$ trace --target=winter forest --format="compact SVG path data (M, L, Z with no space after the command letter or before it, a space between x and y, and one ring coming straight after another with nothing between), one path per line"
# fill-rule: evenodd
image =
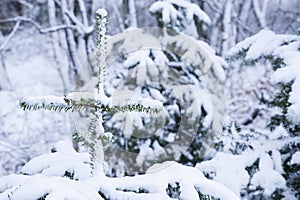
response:
M300 198L300 0L72 0L0 0L0 200L121 200L125 199L164 200L172 199L193 200L277 199L295 200Z

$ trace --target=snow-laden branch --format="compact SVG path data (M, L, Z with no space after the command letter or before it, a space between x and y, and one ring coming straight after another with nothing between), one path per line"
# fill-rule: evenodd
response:
M68 16L71 21L79 27L80 27L80 33L86 34L88 35L92 33L94 29L93 26L89 26L87 27L79 20L77 18L74 14L75 13L73 13L68 10L64 10L64 13Z
M88 153L76 153L69 144L61 141L54 146L54 153L46 154L35 158L26 164L21 171L27 175L11 175L0 178L0 200L37 199L44 196L48 199L102 199L98 192L107 198L119 200L124 199L138 199L142 200L155 199L160 200L162 199L171 200L167 193L167 189L171 184L179 183L180 189L180 199L199 199L198 192L225 200L237 200L238 198L231 190L220 184L215 181L207 179L202 172L192 167L188 167L174 162L166 162L150 167L145 175L130 177L111 178L103 175L100 177L91 177L90 171ZM65 176L71 178L61 178ZM141 193L142 190L147 192Z
M267 30L263 30L258 33L252 36L237 44L235 47L228 51L228 59L234 60L240 57L245 53L245 61L255 61L262 58L268 58L275 59L277 58L282 59L283 66L276 69L274 73L270 75L271 82L275 84L279 83L286 84L292 83L291 87L292 91L289 93L289 97L288 102L292 105L288 106L288 111L287 116L291 121L295 123L299 123L300 115L300 100L299 96L300 90L300 79L299 60L300 54L299 49L300 37L296 35L292 35L276 34L274 32Z

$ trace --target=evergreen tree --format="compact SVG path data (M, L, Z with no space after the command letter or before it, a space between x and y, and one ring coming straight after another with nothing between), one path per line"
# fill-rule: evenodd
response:
M239 43L228 52L227 60L232 68L228 69L228 77L227 84L230 89L228 95L230 103L235 105L228 105L228 114L229 122L218 147L220 152L211 160L199 164L196 166L213 179L218 180L226 173L231 173L227 170L218 167L223 166L221 160L230 160L238 163L235 169L244 175L239 184L233 184L231 181L221 180L222 183L233 189L243 197L247 199L268 198L276 199L295 198L299 197L299 185L295 179L299 179L299 175L295 170L299 168L299 163L290 161L299 150L299 123L298 119L299 111L298 100L299 88L297 84L299 78L298 71L297 58L299 54L299 36L293 35L279 35L271 31L263 30L256 34ZM241 81L240 85L235 85L238 84L237 80ZM240 162L236 161L240 158Z
M111 134L107 133L104 119L107 115L110 120L118 114L128 112L156 114L169 109L162 110L156 100L148 100L145 96L132 98L124 103L115 100L114 96L104 89L106 65L106 39L105 26L107 14L105 10L97 10L97 50L96 58L99 71L97 85L94 93L86 92L75 92L62 97L48 96L24 98L19 105L25 110L32 110L43 109L53 111L78 111L87 110L91 117L90 121L84 124L88 126L83 132L75 133L74 137L86 147L89 153L77 153L65 143L60 142L55 145L50 154L40 156L30 161L23 167L21 175L12 175L0 178L0 199L73 199L77 198L84 199L169 199L174 195L185 199L209 198L213 196L224 199L237 199L236 195L225 187L204 177L200 171L171 162L166 162L149 168L145 175L121 178L110 178L104 175L104 160L103 143L111 138ZM173 48L182 55L189 59L197 51L199 56L190 61L187 65L171 51L167 54L170 58L163 55L168 49L155 51L151 48L146 50L148 56L146 66L142 65L132 73L133 77L123 80L126 84L117 86L134 87L141 83L148 87L147 91L150 97L159 97L157 91L166 91L166 97L169 93L173 104L165 102L169 106L178 104L170 92L173 92L180 101L187 100L186 104L179 102L185 106L185 117L193 119L192 123L186 119L183 123L179 142L185 142L190 135L188 128L199 123L199 97L193 97L193 90L200 90L202 94L206 94L201 84L197 79L202 76L211 78L221 84L224 79L218 59L208 47L207 43L200 43L191 51L187 48L197 40L187 40L181 35L171 35L165 34L161 39L165 42L164 46ZM150 79L154 79L158 74L150 74L154 71L142 69L148 66L149 62L153 62L159 73L172 73L176 75L169 77L159 77L166 80L166 83L178 83L173 79L183 77L180 81L186 84L182 87L172 84L167 88L160 84L150 85L151 81L147 80L145 76L140 77L141 73L149 75ZM219 96L215 94L212 104L206 100L200 101L203 110L207 109L202 119L206 128L211 127L216 131L220 126L220 118L212 119L213 111L209 108L217 104ZM181 70L170 69L170 66L159 65L161 60L168 61L172 61L183 62L180 66ZM141 62L129 61L136 52L126 56L127 67L138 66ZM220 91L214 84L208 82L208 89ZM211 132L212 136L208 136L207 143L214 142L211 138L215 132ZM143 95L143 86L136 89L139 93ZM28 192L28 188L33 188L32 185L39 185L39 187ZM193 71L193 75L182 76L190 70ZM174 143L173 149L180 147L181 143ZM217 109L216 113L222 113L222 107ZM135 81L132 85L127 81L131 79ZM93 166L90 174L89 163ZM191 182L191 177L199 177ZM177 176L173 174L174 170L178 172ZM152 34L146 37L153 38ZM129 38L124 38L126 43ZM158 178L162 183L157 183ZM194 79L190 83L189 78ZM91 161L87 161L90 155ZM117 77L112 76L112 80ZM169 111L175 109L171 107Z

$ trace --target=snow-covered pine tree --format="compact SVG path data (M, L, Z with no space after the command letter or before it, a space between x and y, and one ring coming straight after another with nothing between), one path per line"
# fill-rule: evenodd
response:
M207 30L211 23L211 18L196 4L188 2L190 1L170 0L164 0L162 1L158 1L153 3L149 9L151 13L155 15L157 19L157 25L161 28L168 28L177 32L182 32L196 39L207 39Z
M228 98L229 105L228 110L229 123L220 142L220 151L212 160L201 163L196 167L213 179L224 184L246 199L268 198L279 199L299 199L299 177L299 162L296 158L299 151L299 120L298 116L300 112L299 105L299 89L298 85L299 79L299 36L277 34L268 30L263 30L239 43L229 51L227 57L229 64L227 86L229 87ZM234 177L234 171L239 173L238 182L235 178L229 179L223 177L230 175ZM231 169L224 168L226 162L235 163L230 165Z
M109 52L108 80L106 83L107 93L114 101L123 96L122 101L130 101L139 96L163 102L164 110L158 115L145 115L137 113L120 113L109 117L106 129L114 134L116 143L107 148L106 155L112 166L112 173L121 175L125 172L129 173L142 172L155 162L174 159L183 163L194 164L210 152L216 141L216 137L222 126L224 108L223 89L224 73L222 67L225 63L220 57L216 56L213 49L206 43L183 33L179 34L176 30L186 29L185 25L181 25L176 17L167 22L163 22L163 29L130 29L108 40ZM200 19L208 22L210 20L197 5L187 2L183 3L177 2L185 7L176 11L179 16L188 13L196 16ZM159 9L154 11L155 4L150 7L150 11L163 18L158 18L158 24L165 18L159 12L167 13ZM192 24L196 22L192 18L182 18L181 23ZM178 24L176 27L167 24ZM128 95L122 95L120 91Z
M14 174L0 178L0 199L79 199L170 199L174 197L185 199L211 198L210 196L222 199L237 199L235 194L222 185L214 181L205 178L201 172L193 168L170 162L160 165L156 165L147 170L145 175L132 177L110 178L103 174L102 142L107 136L102 125L105 110L114 113L129 111L135 111L152 113L156 113L160 110L139 104L113 105L109 105L112 98L107 97L103 88L105 66L105 48L103 47L105 39L105 29L100 31L100 38L97 48L99 50L104 50L97 55L100 74L95 94L81 92L69 94L63 97L58 97L50 96L26 98L21 101L20 105L23 109L28 110L44 109L54 111L73 111L88 108L94 115L96 120L88 123L90 129L85 133L80 133L76 135L77 139L83 141L90 154L84 153L77 153L66 143L60 142L55 145L50 154L43 155L36 158L27 163L22 169L22 174ZM219 75L218 73L221 69L213 54L200 46L198 50L206 56L203 67L208 75L214 72ZM170 37L168 41L169 45L179 41L181 45L187 45L178 37ZM105 22L106 14L104 10L97 11L97 17ZM91 153L93 159L91 163L94 167L92 175L89 166L89 157ZM148 104L142 97L138 102ZM209 118L207 124L214 124ZM184 51L188 57L190 51ZM190 109L189 113L193 116L193 112ZM176 95L183 96L180 92ZM191 91L186 91L187 95ZM218 119L216 125L219 125Z

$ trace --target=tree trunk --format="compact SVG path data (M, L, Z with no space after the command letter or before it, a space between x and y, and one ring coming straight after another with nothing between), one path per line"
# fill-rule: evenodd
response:
M0 90L10 90L12 89L11 84L9 80L8 75L6 71L5 63L3 59L2 53L0 51L0 76L1 74L0 83Z

